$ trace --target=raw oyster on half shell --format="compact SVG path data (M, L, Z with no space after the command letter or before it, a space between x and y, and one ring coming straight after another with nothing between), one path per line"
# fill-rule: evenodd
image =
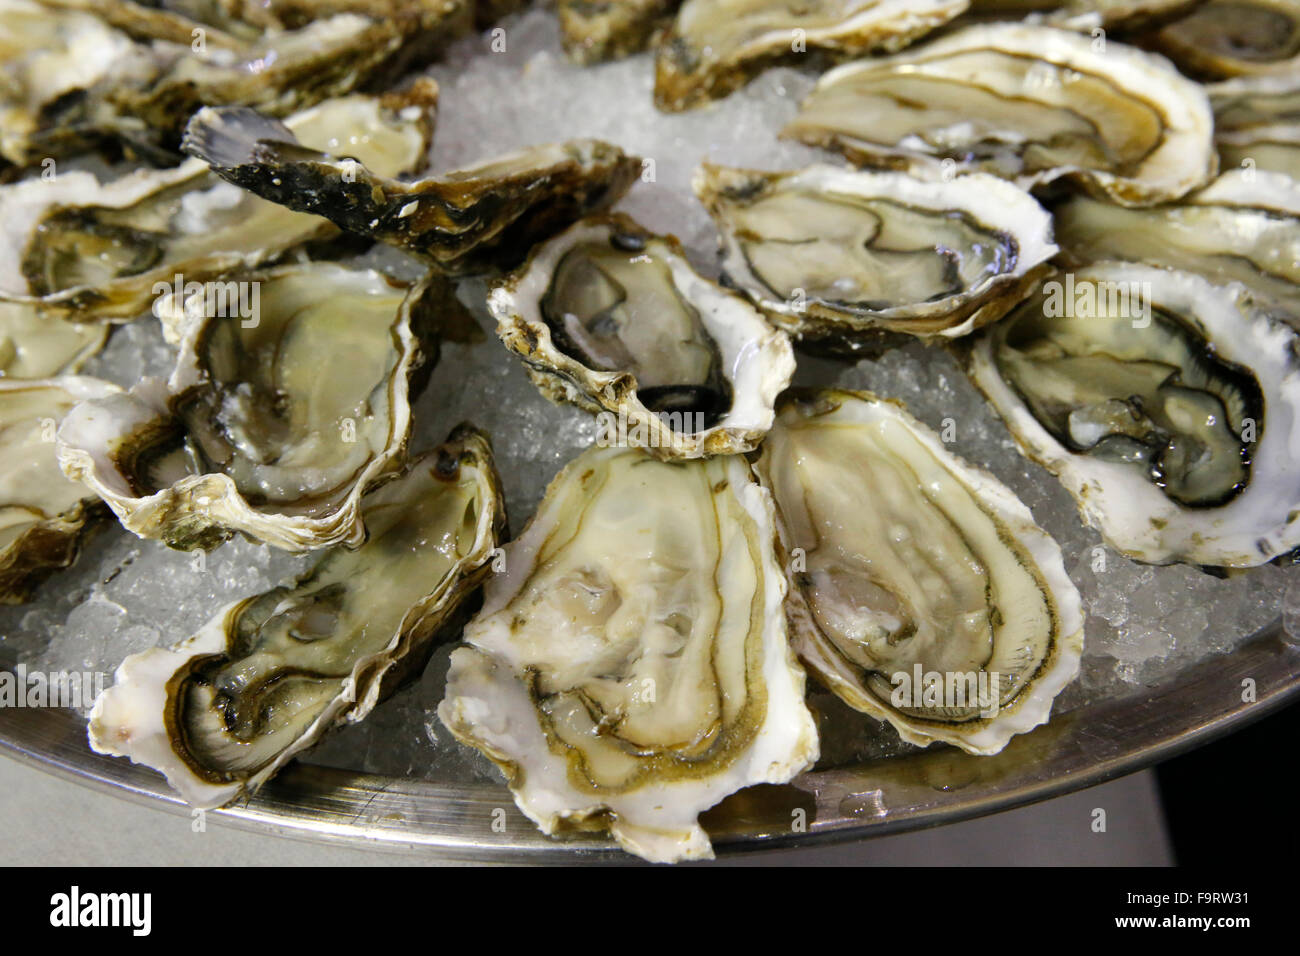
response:
M655 103L660 109L676 111L690 108L735 91L772 63L796 61L811 51L847 56L877 51L897 51L965 11L970 0L812 0L795 4L782 0L684 0L673 25L660 44L656 60Z
M625 57L646 49L656 31L667 27L681 0L557 0L557 10L565 52L570 59L580 64L590 64Z
M0 379L0 603L9 604L25 602L31 590L53 571L70 565L78 554L83 527L101 507L98 498L79 483L64 477L59 468L55 440L58 423L79 401L103 398L120 392L116 386L93 378L69 376L38 380Z
M931 178L973 170L994 173L1027 188L1066 178L1126 205L1142 205L1174 199L1208 182L1217 171L1211 110L1204 88L1182 76L1162 58L1110 40L1101 52L1089 37L1067 29L1019 23L992 23L968 27L894 56L850 62L825 74L782 136L841 151L859 165L903 169Z
M139 171L101 185L90 172L68 171L51 180L35 179L0 187L0 219L7 227L0 239L0 299L31 302L78 320L130 320L146 312L174 282L201 282L261 264L304 242L337 234L333 226L319 218L287 210L220 180L202 161L192 159L173 169ZM405 91L377 97L351 96L329 101L291 117L287 122L307 143L349 152L390 175L422 169L426 161L437 99L437 85L422 79Z
M902 333L928 339L953 339L999 317L1015 304L1057 251L1052 241L1052 219L1029 194L1002 179L977 173L935 183L896 172L858 172L830 166L813 166L790 173L768 173L706 165L697 170L693 188L718 225L722 269L729 283L744 292L780 328L798 337L862 339L887 333Z
M1300 69L1300 5L1293 0L1208 0L1192 9L1184 16L1141 38L1141 43L1166 55L1188 75L1208 79L1267 74L1295 76Z
M83 403L65 418L59 432L59 459L67 476L82 481L108 503L127 530L178 549L211 548L235 532L292 552L341 544L357 547L366 537L361 514L361 495L399 469L410 429L412 392L420 366L437 355L432 329L445 289L430 276L412 286L371 270L352 270L332 263L305 263L245 274L224 284L216 283L178 303L173 295L161 305L180 355L167 383L147 378L125 393ZM224 285L225 306L213 293Z
M905 741L923 746L940 740L977 754L998 753L1012 737L1046 722L1054 699L1078 674L1083 642L1083 618L1079 596L1064 567L1059 547L1034 521L1027 507L993 476L950 454L939 436L910 416L898 403L861 392L795 390L785 397L754 469L774 500L791 582L787 602L793 646L809 669L850 706L892 724Z
M88 724L91 746L98 752L121 756L157 769L192 806L216 808L256 789L335 725L360 721L406 677L420 672L436 637L451 625L490 568L488 561L505 524L500 488L486 437L464 425L444 445L415 459L393 480L368 494L363 504L369 536L357 551L336 547L294 583L229 604L192 637L172 648L156 648L128 657L117 670L116 683L97 699Z
M349 232L379 240L421 256L449 275L465 275L516 265L536 242L546 239L582 216L609 207L623 195L641 172L642 161L607 143L588 139L538 146L460 170L409 182L391 179L349 158L305 148L285 125L246 109L205 110L191 120L183 145L186 151L208 163L221 178L291 209L323 216Z
M789 648L782 602L787 586L776 560L771 502L739 456L665 464L636 449L594 448L572 461L551 484L536 514L518 539L505 546L505 570L487 581L483 608L465 629L466 645L453 651L440 718L458 739L480 750L503 770L520 809L548 835L576 829L608 829L623 848L653 862L668 862L713 856L697 816L729 794L757 783L785 783L814 762L819 752L815 723L804 702L804 676Z
M109 326L98 323L80 323L68 321L55 314L46 314L35 304L0 300L0 379L36 379L75 373L91 357L100 351L107 338Z
M1010 429L1021 451L1056 475L1076 501L1082 515L1114 547L1134 560L1159 564L1182 562L1219 567L1252 567L1267 562L1300 546L1300 351L1294 331L1264 313L1240 284L1217 286L1197 274L1112 261L1051 277L1023 305L979 335L969 359L969 374Z
M535 250L528 262L493 288L487 301L502 341L524 361L530 378L552 401L573 403L601 416L603 443L639 445L660 458L689 458L752 451L771 424L775 398L788 384L796 368L790 344L745 298L695 273L676 238L652 234L624 215L586 218Z
M1207 86L1214 113L1216 144L1224 167L1280 173L1300 181L1300 68L1291 74L1240 77Z

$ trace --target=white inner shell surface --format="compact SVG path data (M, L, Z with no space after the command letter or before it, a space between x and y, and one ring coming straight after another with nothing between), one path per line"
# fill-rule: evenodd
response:
M818 755L817 731L804 701L804 676L789 648L782 603L787 587L775 559L772 505L740 457L664 464L636 449L596 449L583 453L555 479L531 524L505 551L506 571L488 580L482 611L465 629L466 646L453 652L441 719L459 739L480 749L504 769L519 806L547 834L585 825L607 827L625 849L657 863L713 856L697 815L737 789L759 783L783 783L811 765Z

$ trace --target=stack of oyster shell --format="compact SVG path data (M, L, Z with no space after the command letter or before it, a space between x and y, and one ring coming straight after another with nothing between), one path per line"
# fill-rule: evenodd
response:
M886 395L790 387L798 352L868 356L914 340L954 351L1024 453L1056 476L1111 547L1140 562L1194 564L1223 574L1290 557L1300 536L1300 118L1300 9L1282 0L817 0L795 7L772 0L558 0L557 11L569 56L586 64L654 48L654 104L663 111L706 108L775 63L829 67L781 135L827 150L826 162L783 172L700 165L693 189L716 223L721 282L697 271L676 239L611 209L642 178L642 160L596 139L549 143L456 170L427 170L439 90L418 72L455 39L510 12L512 4L441 0L198 2L0 0L0 222L0 412L4 425L0 598L18 603L76 558L84 531L109 513L130 533L183 550L209 550L234 535L317 558L297 581L235 601L183 642L128 657L90 715L91 746L156 768L194 806L217 807L247 796L336 725L356 721L454 639L442 723L501 768L521 810L548 834L605 829L628 851L658 862L711 856L699 814L742 787L789 781L818 761L818 727L806 702L806 674L907 741L990 755L1044 722L1081 663L1084 613L1058 547L1015 494ZM596 415L600 438L555 476L534 516L511 538L488 436L468 423L424 453L409 450L413 404L481 279L500 340L546 397ZM123 387L76 374L120 323L156 321L175 350L172 374ZM347 263L347 251L387 243L420 264L415 280ZM101 178L76 166L94 153L127 171Z

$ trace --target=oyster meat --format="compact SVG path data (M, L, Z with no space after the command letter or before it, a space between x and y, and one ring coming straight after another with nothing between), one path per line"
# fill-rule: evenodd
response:
M787 607L794 647L808 668L850 706L892 724L904 741L924 746L940 740L976 754L999 753L1011 737L1047 722L1054 699L1078 674L1083 642L1083 617L1078 593L1065 570L1059 546L1035 523L1027 507L991 475L950 454L938 436L906 413L900 404L865 393L826 390L787 392L755 469L772 494L791 579Z
M1126 263L1100 263L1046 280L1030 299L979 336L970 356L970 375L1009 427L1021 451L1054 473L1075 499L1084 518L1115 548L1135 560L1160 564L1182 562L1221 567L1248 567L1265 563L1300 546L1300 362L1295 333L1259 310L1241 285L1217 286L1197 274Z
M77 372L87 359L99 352L107 338L109 326L103 324L70 322L56 315L44 313L33 304L0 301L0 379L37 379Z
M623 196L642 170L642 161L605 142L587 139L539 146L476 166L410 182L392 180L358 162L302 147L286 126L245 109L207 110L197 113L186 132L184 149L207 163L226 180L291 209L323 216L347 231L382 241L424 257L447 274L463 275L516 265L532 246L586 214L606 208Z
M295 583L229 604L193 636L172 648L156 648L128 657L117 670L115 684L99 697L90 716L89 735L93 749L155 768L192 806L219 807L255 790L336 724L360 721L407 676L420 672L439 633L448 629L490 568L488 561L505 526L499 485L486 437L464 425L443 446L412 461L398 477L367 495L364 505L369 536L359 550L333 549Z
M721 266L730 284L746 293L778 327L801 338L862 338L900 332L924 338L955 338L997 318L1018 301L1030 283L1048 269L1045 261L1055 254L1051 218L1028 193L997 177L976 173L944 181L926 181L898 172L858 172L830 166L813 166L791 173L768 173L706 165L697 170L693 186L719 227Z
M1216 283L1240 282L1254 293L1261 304L1277 305L1281 318L1300 325L1300 182L1275 173L1234 170L1221 175L1213 184L1172 204L1131 210L1086 197L1075 197L1055 209L1056 235L1071 261L1078 263L1111 260L1158 263L1162 266L1201 273Z
M237 531L282 549L304 551L341 543L355 547L365 540L360 505L363 493L400 467L411 421L411 391L422 363L437 356L431 329L444 289L430 278L409 286L371 270L353 270L331 263L307 263L242 275L226 283L213 283L179 303L173 296L161 304L181 351L168 383L146 378L128 392L77 406L59 430L59 458L66 475L84 482L109 504L127 530L181 549L210 548Z
M1207 86L1214 113L1216 142L1224 166L1275 172L1300 180L1300 69L1291 75L1240 77Z
M78 320L130 320L149 310L162 292L177 282L203 282L237 269L253 267L307 241L337 234L328 222L261 199L221 180L201 161L192 159L171 170L141 170L104 185L88 172L75 171L0 187L0 219L8 226L0 238L0 299L33 302ZM423 168L428 152L437 98L437 84L423 79L405 91L379 97L351 96L329 101L290 117L288 124L309 144L346 151L393 175Z
M731 93L774 62L796 60L810 51L847 56L875 51L896 51L955 17L967 9L970 0L815 0L793 4L785 0L684 0L670 31L660 44L656 60L655 103L662 110L683 110Z
M771 424L776 396L790 382L795 366L790 342L741 296L702 277L692 269L675 237L651 234L625 215L586 218L535 250L529 261L490 291L488 303L502 341L524 361L531 379L552 401L573 403L601 415L603 444L635 444L662 458L692 458L753 450Z
M552 483L538 511L519 538L505 546L505 570L486 582L483 608L465 629L466 645L453 651L440 718L458 739L479 749L503 769L520 809L548 835L576 829L608 829L623 848L655 863L713 856L697 817L728 794L756 783L785 783L814 762L819 752L816 726L804 702L804 676L788 646L782 603L786 583L776 560L771 502L739 456L674 463L662 463L636 449L593 448L570 463Z
M1165 54L1187 74L1201 78L1214 79L1246 75L1273 74L1295 76L1300 69L1300 5L1293 0L1208 0L1189 11L1186 15L1141 38L1142 44Z
M1065 177L1127 206L1172 200L1208 182L1217 171L1212 117L1206 92L1159 57L1107 40L1102 53L1091 38L1067 29L1020 23L992 23L968 27L895 56L851 62L826 73L781 135L842 152L859 165L899 168L930 177L976 169L1009 178L1028 188Z
M625 57L646 49L656 31L667 27L682 0L557 0L557 10L565 52L573 62L588 64Z
M55 441L58 422L81 400L104 398L119 391L115 385L90 378L67 376L40 380L0 379L0 603L11 604L25 602L33 588L52 572L68 566L76 559L83 529L100 506L98 498L81 485L64 477L59 469Z

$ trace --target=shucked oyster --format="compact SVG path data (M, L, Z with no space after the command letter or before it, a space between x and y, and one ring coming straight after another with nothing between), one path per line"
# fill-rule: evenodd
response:
M696 817L728 794L752 784L786 782L815 761L819 750L815 725L804 703L804 677L788 646L782 604L786 583L776 562L771 504L740 456L664 464L635 449L593 449L578 457L553 481L534 518L517 540L505 546L505 570L487 581L483 609L465 630L466 646L453 651L440 718L458 739L482 751L503 769L521 810L548 835L576 829L608 829L624 849L657 863L712 856L712 849Z
M588 64L624 57L639 52L648 46L655 31L668 25L681 0L557 0L557 10L565 52L575 62Z
M1142 44L1166 54L1188 75L1211 79L1258 74L1295 75L1300 68L1300 5L1293 0L1207 0L1180 18L1142 39Z
M66 172L51 180L33 179L0 188L0 219L7 227L0 235L0 299L37 302L46 309L57 309L76 319L132 319L143 313L180 274L182 282L203 282L239 268L254 267L305 241L335 234L334 227L317 217L296 213L247 193L219 179L200 160L189 160L173 170L141 171L102 185L88 172ZM431 135L438 88L430 81L419 81L408 90L379 97L353 96L330 101L291 117L287 124L312 145L345 150L392 176L424 167Z
M1290 75L1269 75L1237 78L1210 85L1208 89L1215 116L1215 136L1220 156L1225 166L1280 173L1300 180L1300 68Z
M101 349L106 339L109 327L102 324L69 322L53 314L45 314L32 303L17 303L0 300L0 378L36 379L76 372L84 362Z
M624 215L585 219L537 249L526 265L493 288L487 301L503 343L524 360L531 380L554 402L571 402L601 415L604 444L637 444L661 458L688 458L750 451L771 425L775 396L789 384L795 365L789 340L771 327L745 299L695 273L675 237L653 235Z
M660 45L656 61L655 103L662 110L682 110L731 93L773 62L795 59L811 50L850 55L882 50L894 52L965 11L970 0L821 0L792 4L784 0L685 0L669 33Z
M1106 40L1103 53L1089 37L1066 29L1013 23L994 23L969 27L896 56L848 63L824 75L782 136L842 151L858 164L899 168L934 177L946 161L950 171L981 170L1013 179L1026 188L1065 177L1129 206L1174 199L1209 181L1218 169L1212 142L1212 117L1204 89L1179 75L1164 59Z
M787 393L755 469L773 496L792 581L787 604L794 647L808 667L852 707L891 723L906 741L924 746L938 739L977 754L997 753L1013 737L1047 721L1054 698L1078 673L1083 641L1081 602L1054 541L1035 524L1027 507L995 478L952 455L936 435L893 402L862 393L829 390Z
M177 365L167 384L148 378L126 393L80 404L64 421L59 432L59 458L66 474L87 484L106 501L129 531L180 549L209 548L237 531L285 550L302 551L340 543L356 547L365 537L359 504L363 493L399 468L410 425L410 390L415 372L436 344L427 335L440 289L427 280L410 287L373 271L354 271L329 263L308 263L248 274L226 284L214 283L185 301L183 314L174 298L162 304L181 347Z
M1220 176L1215 182L1175 203L1142 209L1126 209L1086 197L1073 198L1055 209L1057 237L1073 262L1091 262L1110 259L1138 262L1157 262L1163 266L1201 273L1216 283L1240 282L1253 292L1259 302L1277 305L1293 324L1300 324L1300 182L1278 174L1235 170Z
M127 658L118 669L114 686L100 695L90 716L90 743L98 752L127 757L160 771L191 805L217 808L256 789L337 723L360 721L408 675L419 672L438 632L451 622L485 574L504 522L499 485L486 438L463 425L445 445L411 462L401 476L369 494L364 503L369 538L358 550L333 549L292 586L279 588L229 604L192 637L171 649L155 648Z
M355 86L378 73L400 46L404 37L396 23L347 14L312 22L297 30L279 32L246 44L223 43L219 31L206 32L179 42L137 42L80 11L47 8L16 0L4 0L0 13L11 37L7 71L11 78L0 91L0 109L18 120L16 128L6 129L5 156L20 166L84 148L98 139L117 138L149 158L170 162L189 114L203 105L250 105L281 115L351 91Z
M1138 265L1101 263L1047 280L1034 296L980 336L970 358L970 375L1008 425L1022 452L1052 471L1074 497L1083 516L1111 545L1135 560L1161 564L1179 561L1212 566L1247 567L1264 563L1300 545L1300 373L1295 333L1261 313L1240 285L1217 286L1194 274Z
M59 469L54 438L60 419L81 400L105 397L119 392L116 386L90 378L69 376L60 378L24 381L0 379L0 603L19 603L26 600L30 590L52 571L68 566L78 556L80 533L99 505L97 498L80 484L64 477Z
M904 173L856 172L828 166L814 166L792 173L766 173L704 165L695 175L694 189L718 225L723 270L730 283L745 292L777 326L794 335L820 338L901 332L925 338L954 338L999 317L1014 304L1054 253L1051 217L1025 191L995 177L975 173L944 182L923 181Z
M536 244L582 216L614 204L640 174L641 161L598 139L538 146L472 167L411 182L396 181L357 162L302 147L291 130L250 110L208 110L200 111L190 122L183 145L187 152L204 160L224 179L289 208L326 217L345 230L392 244L428 259L446 273L458 275L513 266Z

